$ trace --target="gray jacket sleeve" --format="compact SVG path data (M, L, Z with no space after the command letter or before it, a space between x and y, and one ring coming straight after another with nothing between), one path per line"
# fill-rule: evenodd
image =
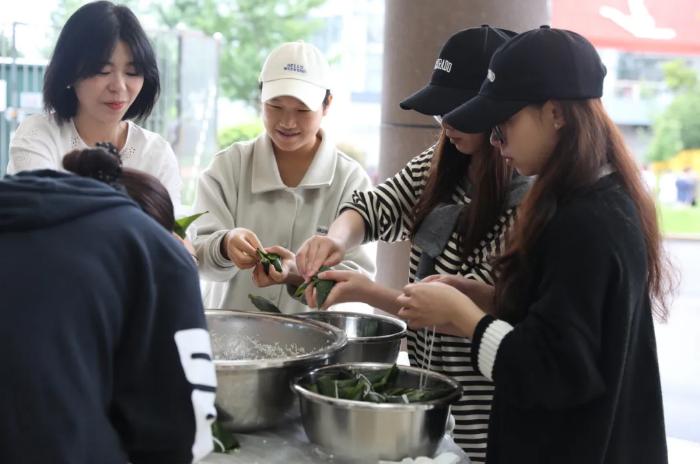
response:
M228 231L236 227L234 216L237 199L237 192L233 175L227 177L226 181L223 180L224 176L231 173L223 173L216 158L211 167L200 176L197 187L194 213L209 211L197 220L192 228L192 240L199 263L198 267L201 277L207 280L224 282L232 279L238 271L237 267L230 261L223 256L220 250L220 243Z

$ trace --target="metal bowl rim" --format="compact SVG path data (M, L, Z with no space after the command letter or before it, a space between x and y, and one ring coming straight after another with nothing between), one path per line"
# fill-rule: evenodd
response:
M343 316L357 316L378 319L396 326L402 330L392 334L379 336L359 337L348 337L348 342L359 343L372 343L390 341L396 339L400 339L406 336L407 332L407 324L402 320L395 317L376 314L372 314L348 311L313 311L295 314L294 317L298 318L316 320L312 316L330 313L335 315L336 314Z
M302 320L292 316L261 312L232 310L205 310L205 315L234 315L247 317L280 320L284 322L303 323L332 333L336 338L334 342L316 351L302 355L283 358L246 360L232 360L212 359L217 370L229 371L260 370L296 366L325 360L346 346L348 340L344 331L330 324L313 320Z
M414 411L419 410L424 411L446 406L452 404L462 396L462 389L461 384L452 378L443 374L414 367L398 365L399 370L408 371L415 373L426 372L428 376L439 379L453 387L454 391L444 397L425 402L417 402L408 404L394 403L375 403L355 400L339 399L313 392L300 385L302 380L321 371L344 367L349 368L360 368L383 369L391 368L394 364L386 363L347 363L324 366L314 369L292 380L292 387L301 398L315 402L327 404L345 409L384 410L407 410Z

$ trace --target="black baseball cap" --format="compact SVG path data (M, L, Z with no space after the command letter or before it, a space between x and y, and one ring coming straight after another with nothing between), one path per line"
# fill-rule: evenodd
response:
M486 77L477 95L445 116L444 121L455 129L469 133L484 132L501 123L527 105L552 100L576 100L601 98L606 69L593 45L581 35L571 31L541 26L540 28L521 33L506 43L493 54Z
M488 25L482 25L481 27L462 30L450 37L444 45L434 66L434 70L429 84L400 103L402 109L413 110L429 115L444 115L476 95L486 74L491 57L495 50L517 33L508 30L495 28Z

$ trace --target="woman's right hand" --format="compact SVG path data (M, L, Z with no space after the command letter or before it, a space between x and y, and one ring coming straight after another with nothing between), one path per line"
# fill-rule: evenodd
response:
M336 270L324 271L317 276L321 279L332 280L336 282L326 299L323 306L318 309L326 310L331 306L336 304L350 302L365 302L367 294L371 291L373 281L363 273L358 271ZM317 307L316 293L315 288L310 286L306 291L305 296L309 307L313 308Z
M262 246L257 236L250 230L243 228L236 228L229 231L226 235L222 243L222 253L240 269L249 269L254 267L258 261L257 253L257 249L262 249Z
M346 251L344 245L336 239L325 235L314 235L304 242L296 254L296 262L298 271L305 281L308 281L312 276L316 274L322 265L333 266L339 263L344 257Z

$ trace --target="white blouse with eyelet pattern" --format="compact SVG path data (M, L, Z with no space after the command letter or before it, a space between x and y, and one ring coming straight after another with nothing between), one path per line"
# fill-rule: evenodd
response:
M89 148L79 135L72 120L58 124L53 114L42 113L27 117L18 128L10 143L10 158L7 168L7 175L27 170L48 169L63 171L62 160L65 155L73 150ZM128 120L128 133L124 147L120 152L124 166L140 170L152 175L162 182L168 191L176 210L180 205L181 181L177 159L169 143L160 135L141 127Z

